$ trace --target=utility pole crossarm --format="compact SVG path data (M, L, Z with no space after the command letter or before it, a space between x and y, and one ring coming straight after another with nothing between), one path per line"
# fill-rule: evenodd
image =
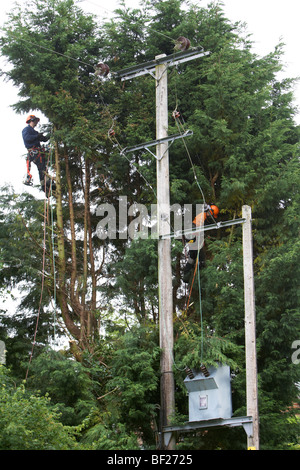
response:
M164 143L169 142L173 143L174 140L186 137L191 136L193 135L193 131L188 130L182 134L176 134L163 138L143 143L136 146L131 147L123 149L121 153L125 154L136 151L142 149L146 149L149 147L160 144Z
M157 66L163 64L177 65L193 59L199 58L210 54L210 52L204 52L201 47L196 47L190 49L186 51L175 53L168 56L162 57L158 57L154 60L137 65L132 66L124 69L120 71L115 74L117 78L121 79L121 81L128 80L140 76L144 75L148 73L154 75Z
M163 239L170 238L175 238L185 236L191 236L189 237L195 236L201 232L205 232L206 231L219 229L230 226L244 223L246 219L244 218L238 218L240 219L236 219L227 221L217 222L213 224L205 225L195 228L185 230L181 231L176 231L169 234L163 235L159 238Z

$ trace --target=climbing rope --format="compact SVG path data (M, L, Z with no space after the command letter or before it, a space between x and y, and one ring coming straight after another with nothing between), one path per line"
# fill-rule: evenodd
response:
M200 320L201 336L201 356L200 354L201 363L201 365L203 361L203 357L204 337L203 319L202 302L201 288L200 277L200 270L198 260L198 256L197 259L197 267L198 281L198 285L199 305ZM199 254L200 247L200 243L198 246L198 252ZM199 240L200 242L200 238L199 236Z
M34 348L36 343L36 338L37 334L40 315L42 303L44 287L45 273L45 268L46 246L46 237L47 215L47 200L45 196L44 205L44 226L43 247L42 270L42 277L41 292L40 296L38 312L36 322L33 341L32 346L31 352L27 369L25 379L25 381L27 381L29 370L33 355ZM45 178L45 187L46 185L46 176Z
M197 272L199 307L200 325L201 333L200 354L201 364L203 361L204 337L203 318L202 298L201 289L200 271L199 264L200 239L198 235L198 255L196 259L194 272L186 304L185 313L186 313L189 307L192 291ZM175 109L172 114L182 139L186 152L189 161L193 172L194 178L200 192L203 201L204 207L206 204L204 193L198 180L196 171L189 150L183 137L185 131L184 124L181 120L180 113L177 108L178 103L177 96L177 92L175 89L176 93L176 105Z

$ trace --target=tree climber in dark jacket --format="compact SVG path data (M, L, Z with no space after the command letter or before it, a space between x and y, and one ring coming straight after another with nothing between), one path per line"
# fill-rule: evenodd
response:
M201 231L191 240L186 240L188 243L189 251L188 258L183 270L183 280L185 283L189 283L192 268L193 268L198 256L198 263L199 267L203 267L205 261L204 254L202 248L203 248L204 240L201 236ZM215 205L210 205L206 204L203 211L196 216L193 221L193 229L203 226L209 215L214 219L218 216L219 212L219 208Z
M46 162L45 149L41 146L41 142L45 142L49 140L49 137L45 136L34 129L40 120L39 118L34 115L29 115L26 120L27 126L23 129L22 134L24 144L28 152L26 160L27 168L27 174L26 179L24 183L27 185L32 185L32 175L30 174L31 162L35 163L38 169L41 186L45 192L45 182L46 184L46 189L49 189L50 184L50 180L46 174Z

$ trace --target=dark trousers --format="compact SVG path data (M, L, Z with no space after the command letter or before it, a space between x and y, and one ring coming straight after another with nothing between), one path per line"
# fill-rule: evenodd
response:
M198 265L199 269L205 266L205 254L203 248L198 249L197 246L196 238L195 237L192 241L192 246L189 246L189 251L187 261L184 267L183 272L183 281L187 283L189 282L192 269L195 265L198 256ZM196 244L196 250L195 248L194 250L195 246Z

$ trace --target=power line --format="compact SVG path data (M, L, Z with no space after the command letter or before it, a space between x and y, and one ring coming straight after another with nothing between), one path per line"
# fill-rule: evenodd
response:
M191 158L191 156L188 148L184 138L181 138L185 147L186 152L193 172L194 178L202 197L204 205L205 204L206 204L204 193L198 180L196 172L195 167ZM181 129L181 126L184 130L184 127L180 120L179 116L176 116L175 114L174 118L180 134L183 136ZM174 116L176 109L173 113Z
M72 60L78 63L94 68L91 64L83 61L79 59L76 59L66 54L62 53L59 52L45 46L42 46L42 45L35 42L30 39L31 44L36 47L38 47L52 53L63 57L69 60ZM17 38L17 39L23 42L28 42L28 40L20 37Z
M113 11L94 2L90 0L77 0L77 3L90 3L90 4L108 12L108 13L115 14L115 11Z

